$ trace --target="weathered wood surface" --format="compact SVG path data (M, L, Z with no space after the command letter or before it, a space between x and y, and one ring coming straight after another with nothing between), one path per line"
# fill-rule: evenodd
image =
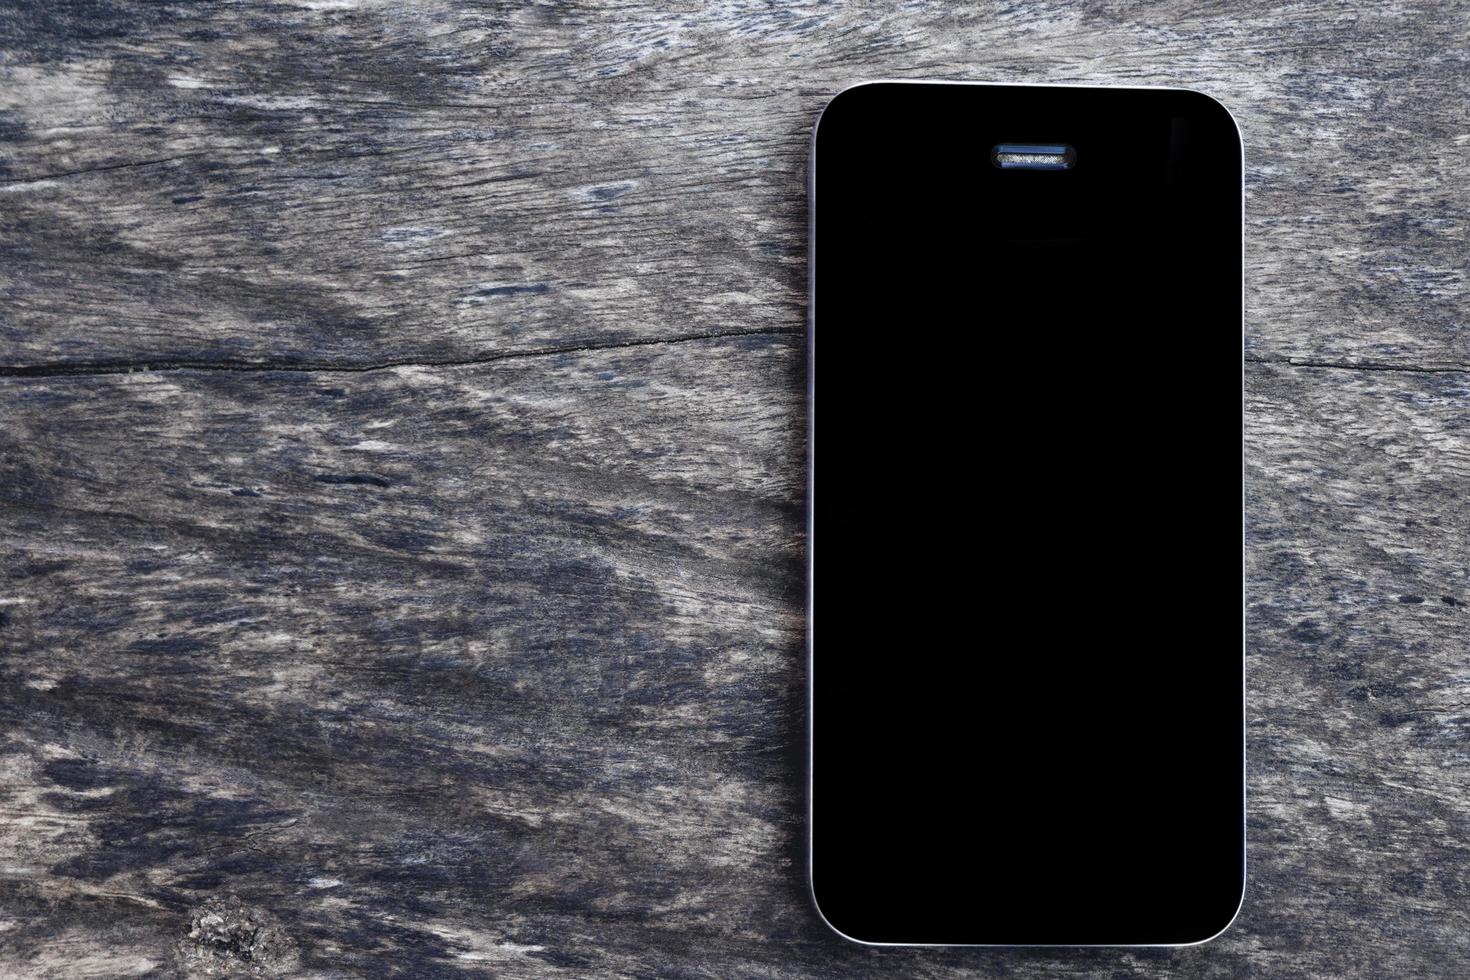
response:
M1470 8L1452 4L863 4L472 4L318 0L291 4L9 4L0 9L0 773L0 972L7 976L1229 977L1448 977L1470 975L1470 516L1470 362L1465 285L1470 176ZM809 915L801 879L804 152L815 111L842 84L874 76L1181 84L1206 89L1234 108L1247 142L1250 876L1245 912L1223 939L1180 951L875 951L842 944Z

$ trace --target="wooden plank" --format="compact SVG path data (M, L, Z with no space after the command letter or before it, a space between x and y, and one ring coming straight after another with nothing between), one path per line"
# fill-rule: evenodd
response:
M476 6L432 0L295 3L16 5L0 12L0 715L0 973L23 977L205 976L1045 977L1460 976L1470 963L1465 667L1467 439L1464 266L1467 170L1462 44L1470 12L1456 5L1035 5L962 10L943 3ZM873 76L1186 85L1210 91L1235 109L1247 141L1250 889L1240 922L1214 944L1181 951L875 951L840 944L808 913L801 876L804 150L815 111L841 85Z
M506 976L539 976L561 965L585 975L883 976L900 967L942 977L1006 965L1022 975L1088 975L1105 963L1128 975L1442 975L1466 957L1466 677L1462 652L1468 522L1436 508L1470 477L1464 376L1254 367L1249 390L1251 893L1237 928L1211 946L1174 953L876 953L842 945L808 914L801 883L801 340L778 335L516 359L475 367L349 372L191 372L12 380L6 384L4 630L9 950L61 975L73 956L180 966L198 909L228 893L277 922L299 962L322 975L430 975L453 964Z
M207 8L26 6L5 17L7 63L0 67L0 193L1 365L159 363L375 364L475 359L510 351L799 325L804 293L804 157L809 126L826 97L847 83L877 76L1194 85L1234 108L1249 146L1248 257L1253 356L1327 361L1462 364L1467 161L1469 76L1452 53L1470 27L1470 12L1456 6L1235 5L1228 14L1181 2L1138 9L1051 3L987 13L935 2L847 10L813 2L766 6L632 3L486 9L441 0L212 5Z

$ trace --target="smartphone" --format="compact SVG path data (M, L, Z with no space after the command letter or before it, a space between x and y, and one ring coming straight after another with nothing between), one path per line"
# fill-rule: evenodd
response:
M809 360L809 882L818 913L839 934L862 943L910 945L1189 945L1224 932L1241 907L1245 878L1242 358L1242 143L1232 115L1210 96L1182 89L880 82L846 88L822 110L812 138Z

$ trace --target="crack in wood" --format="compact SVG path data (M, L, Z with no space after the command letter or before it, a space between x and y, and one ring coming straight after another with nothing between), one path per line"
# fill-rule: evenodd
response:
M615 342L557 345L464 358L378 362L363 364L338 364L318 362L257 362L238 360L192 361L185 360L105 361L59 364L14 365L0 366L0 378L39 378L183 371L240 372L364 373L406 368L447 368L473 366L512 360L580 353L668 345L734 338L766 336L800 336L804 329L763 328L755 330L714 331Z
M1248 363L1319 369L1373 372L1396 372L1422 374L1470 374L1470 365L1436 365L1394 364L1382 362L1345 362L1291 358L1268 358L1247 356L1243 359Z

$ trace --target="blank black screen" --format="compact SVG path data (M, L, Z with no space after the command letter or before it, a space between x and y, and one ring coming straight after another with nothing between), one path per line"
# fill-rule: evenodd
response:
M821 915L849 938L886 943L1108 944L1192 943L1214 936L1234 918L1244 883L1240 141L1231 116L1212 98L1186 91L879 83L845 90L823 112L812 145L811 499L811 882ZM1070 170L999 170L990 161L992 146L1016 142L1072 145L1076 163Z

